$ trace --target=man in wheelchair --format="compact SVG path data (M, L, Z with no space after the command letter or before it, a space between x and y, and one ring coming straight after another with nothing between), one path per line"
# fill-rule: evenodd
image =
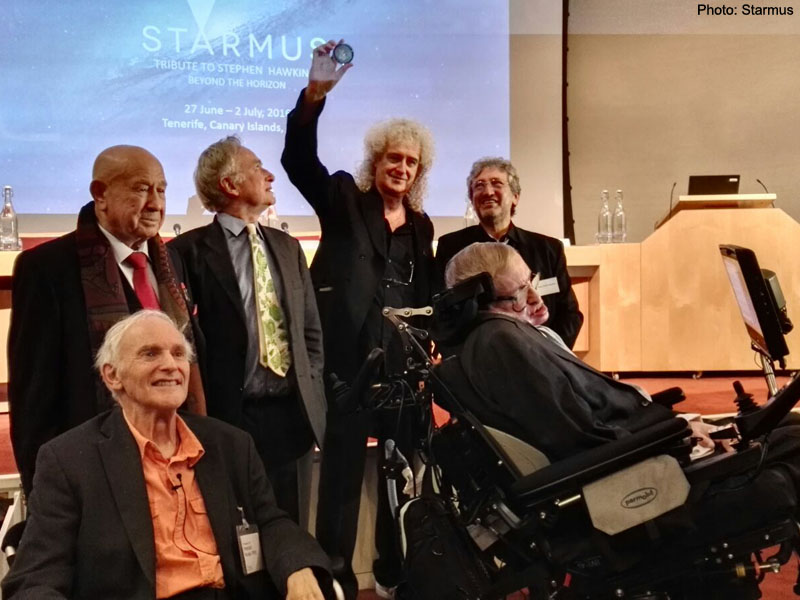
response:
M505 592L522 583L540 597L677 598L758 598L762 572L788 560L796 541L797 487L800 482L800 426L778 426L762 440L740 440L735 452L727 439L711 457L690 463L692 444L714 448L710 427L699 420L689 422L633 386L618 382L583 363L543 324L547 311L531 282L535 279L517 252L505 244L488 243L466 247L448 263L445 275L449 293L457 295L460 287L478 290L438 311L438 343L446 357L434 378L436 397L454 416L432 443L434 458L442 470L444 484L454 490L461 521L485 540L478 544L504 566L500 576L508 575ZM539 458L514 461L513 452L484 430L496 430L537 448ZM783 543L777 554L765 563L760 550ZM491 447L488 459L474 448L475 444ZM788 391L800 396L800 384L795 380Z

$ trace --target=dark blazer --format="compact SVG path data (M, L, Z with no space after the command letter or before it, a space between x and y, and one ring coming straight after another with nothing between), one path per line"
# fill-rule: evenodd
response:
M674 418L672 411L649 401L632 386L616 381L593 369L574 355L547 338L534 327L520 320L494 313L481 313L475 326L453 360L460 360L467 378L479 397L471 399L465 394L461 399L482 423L509 433L538 448L552 461L568 457L576 453L622 437L663 420ZM461 382L456 381L451 384L457 389Z
M12 282L12 309L8 345L10 428L15 457L26 491L30 491L37 451L42 444L59 434L87 420L111 406L110 396L95 385L99 380L93 369L86 311L76 248L76 236L74 232L21 253L15 263Z
M569 347L573 347L583 322L583 316L579 309L577 299L572 289L563 246L560 240L512 226L508 234L509 244L517 250L532 271L540 274L542 279L557 277L559 292L542 297L550 316L546 325L558 333ZM436 265L439 280L443 287L445 265L457 252L475 242L490 242L494 241L479 224L443 236L439 239L436 254Z
M167 245L179 276L187 280L197 311L197 318L205 339L204 376L208 415L241 427L246 347L248 342L244 306L222 226L215 220L211 224L182 234ZM297 240L276 229L261 227L262 234L278 268L284 294L282 305L287 322L292 359L299 397L318 445L323 446L326 419L326 402L322 383L323 353L321 328L311 281L304 254Z
M29 598L39 600L53 598L150 600L155 597L155 548L150 511L138 447L118 407L64 434L43 446L38 456L35 482L26 529L13 568L2 584L3 598ZM276 507L271 487L251 438L243 431L210 418L181 415L204 447L205 454L194 468L221 559L225 583L234 599L277 597L265 572L243 575L235 529L242 521L237 507L242 507L247 523L258 524L265 566L283 598L286 578L293 572L309 565L327 571L327 558L313 539Z
M310 123L299 123L297 107L288 115L286 140L281 162L290 179L316 212L321 225L321 239L311 266L311 271L323 328L327 371L336 373L343 380L351 382L365 358L358 342L363 325L384 274L387 257L387 230L384 217L382 198L374 188L366 192L360 191L350 173L339 171L331 175L317 157L317 124L323 103ZM415 306L429 305L433 272L433 226L427 215L408 210L409 219L414 229L415 239Z

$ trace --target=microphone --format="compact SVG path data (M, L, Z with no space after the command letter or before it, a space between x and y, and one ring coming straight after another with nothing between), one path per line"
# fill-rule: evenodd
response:
M288 234L289 232L289 227L288 223L284 221L285 222L281 222L280 227L283 232Z
M179 223L175 223L173 226L173 230L175 234L176 237L180 235L181 233L182 228L180 224Z
M669 208L669 212L671 212L674 190L677 184L677 181L675 181L672 186L670 194Z
M769 193L767 188L763 182L760 179L756 178L756 180L763 188L765 192L765 193Z
M172 488L173 491L177 491L179 489L183 487L182 484L182 474L178 472L177 477L179 482L177 485L173 485Z

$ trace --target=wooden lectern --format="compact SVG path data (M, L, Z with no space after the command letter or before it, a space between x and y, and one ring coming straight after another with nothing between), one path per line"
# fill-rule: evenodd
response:
M576 351L586 362L603 371L621 372L728 371L757 370L747 333L719 254L718 244L735 244L755 250L761 266L777 272L791 318L797 322L800 305L800 224L780 209L759 207L773 202L775 195L718 196L683 197L657 230L641 243L566 247L567 264L576 288L582 288L581 309L586 316L583 332L589 334L585 347L576 347ZM789 348L788 369L800 369L800 330L799 326L786 337ZM749 210L739 210L739 203L743 203Z
M776 194L737 194L715 195L680 195L678 201L667 214L656 223L655 228L659 228L680 211L687 210L701 210L723 208L727 209L734 208L773 208L776 198Z

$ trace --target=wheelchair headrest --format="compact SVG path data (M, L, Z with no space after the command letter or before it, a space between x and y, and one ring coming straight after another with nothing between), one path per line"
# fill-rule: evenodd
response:
M479 310L486 307L496 296L492 278L487 271L471 277L444 291L435 295L433 299L434 313L431 328L431 336L438 343L450 346L460 344L469 332Z

